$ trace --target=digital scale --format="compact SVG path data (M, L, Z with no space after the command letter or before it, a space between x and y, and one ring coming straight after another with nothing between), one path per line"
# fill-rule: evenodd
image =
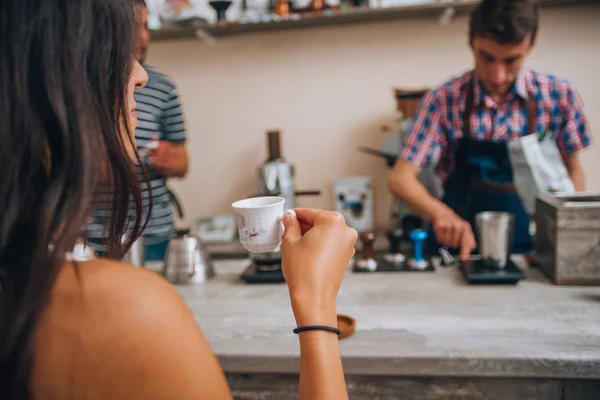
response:
M459 262L459 268L464 279L470 284L483 284L492 285L496 284L501 285L503 284L514 285L527 277L524 273L512 260L508 259L506 265L502 268L491 265L483 259L479 258L472 258L468 260Z

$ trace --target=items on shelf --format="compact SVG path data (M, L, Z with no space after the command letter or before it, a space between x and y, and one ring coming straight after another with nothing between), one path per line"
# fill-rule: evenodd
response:
M233 1L227 0L216 0L208 2L210 3L208 4L216 11L217 15L217 20L218 22L222 22L226 20L226 13L227 9L231 6L232 2Z
M253 24L321 18L336 15L347 10L369 9L413 5L415 1L425 4L432 3L432 0L394 0L384 4L383 0L378 1L374 0L241 0L237 1L223 0L148 0L149 26L152 31L168 30L175 29L179 26L195 26L207 24L208 20L212 19L211 8L216 12L216 25L226 25Z
M194 23L192 24L206 23L207 11L210 9L206 0L146 0L148 8L149 18L149 27L151 30L160 29L162 23L170 23L187 24Z

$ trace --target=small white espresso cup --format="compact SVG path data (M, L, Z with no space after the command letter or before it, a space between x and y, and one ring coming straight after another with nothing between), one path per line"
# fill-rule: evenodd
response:
M281 221L284 213L285 198L281 197L257 197L238 201L232 204L232 208L236 214L237 219L238 231L241 243L249 252L256 253L275 251L279 249L284 231L283 225ZM291 209L285 213L294 213Z

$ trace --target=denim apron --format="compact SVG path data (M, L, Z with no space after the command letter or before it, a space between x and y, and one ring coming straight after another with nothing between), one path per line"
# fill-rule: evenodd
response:
M512 170L506 142L495 142L487 140L482 140L472 137L471 124L471 117L473 109L474 85L472 79L469 85L463 121L463 137L458 141L455 153L455 168L449 177L444 188L445 192L442 201L464 220L468 221L476 235L475 216L478 212L489 211L499 211L512 213L515 217L514 231L512 249L512 254L527 254L533 252L533 242L530 232L530 218L523 205L517 193L513 183ZM535 103L527 105L527 134L533 134L537 130L534 122L535 108ZM439 247L433 232L430 232L430 250L435 253ZM454 254L459 249L450 249Z

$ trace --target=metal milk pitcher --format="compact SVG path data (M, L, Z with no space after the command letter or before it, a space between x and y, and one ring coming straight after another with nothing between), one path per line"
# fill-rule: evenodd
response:
M511 253L514 231L514 214L503 212L495 212L487 211L476 214L475 218L476 222L478 241L481 256L489 265L501 268L505 267Z
M145 263L145 252L144 241L141 235L132 245L131 247L125 255L122 260L127 263L131 264L131 265L143 267ZM123 241L127 240L124 237Z
M163 274L170 282L175 284L198 283L203 283L215 276L214 270L209 256L199 238L188 234L177 236L170 240L166 252L163 270Z

